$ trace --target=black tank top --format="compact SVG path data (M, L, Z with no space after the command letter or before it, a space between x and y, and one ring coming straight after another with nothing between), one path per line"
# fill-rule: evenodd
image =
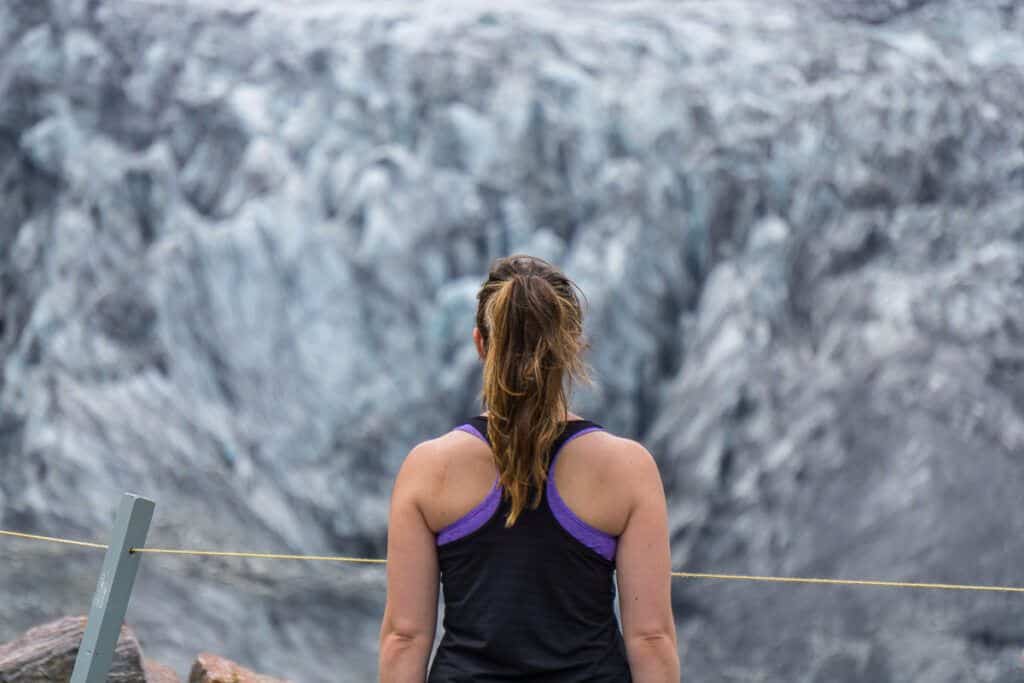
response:
M477 683L523 681L538 683L619 683L631 681L624 644L614 610L614 538L586 524L572 513L558 495L552 472L558 452L572 438L601 428L590 421L569 421L553 446L547 485L538 509L525 509L511 529L504 525L509 508L496 481L490 495L468 514L438 534L438 553L444 599L444 634L431 666L427 683ZM486 417L478 416L459 428L486 440Z

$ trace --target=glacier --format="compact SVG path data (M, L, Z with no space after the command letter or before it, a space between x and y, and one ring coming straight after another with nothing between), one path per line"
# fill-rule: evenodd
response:
M0 528L103 541L123 490L157 501L149 546L383 556L390 482L408 449L478 410L479 364L470 342L476 291L492 258L518 250L558 262L585 292L595 387L577 392L575 410L650 447L662 470L669 501L674 565L683 571L1024 585L1024 508L1024 2L1010 0L532 1L513 6L467 0L387 1L7 0L0 5ZM1024 637L1018 611L1007 595L676 579L674 594L685 680L859 683L1017 680ZM255 669L304 681L371 681L384 585L381 568L239 559L146 556L127 616L148 655L183 671L198 650L214 650ZM0 642L52 617L86 612L102 558L92 550L3 541Z

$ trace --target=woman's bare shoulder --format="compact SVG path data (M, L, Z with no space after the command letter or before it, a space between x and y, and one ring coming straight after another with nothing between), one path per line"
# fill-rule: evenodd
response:
M606 431L592 433L584 448L580 443L581 456L585 451L586 468L592 468L599 477L609 482L614 482L614 487L619 490L634 489L649 480L652 475L657 476L657 466L652 455L644 445L638 441Z
M606 430L602 430L593 433L588 443L587 451L603 462L607 461L608 465L614 467L619 466L628 467L644 460L652 457L648 450L639 441L618 435Z
M454 466L462 465L465 461L479 458L481 449L487 451L487 444L477 437L460 430L454 429L448 432L416 444L406 457L403 469L408 468L415 470L420 477L433 479L444 477L445 472Z

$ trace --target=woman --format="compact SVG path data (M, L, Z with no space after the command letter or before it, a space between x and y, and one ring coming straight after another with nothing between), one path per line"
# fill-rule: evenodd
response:
M485 683L491 681L676 683L679 679L679 661L670 597L670 565L666 505L660 477L652 456L638 443L617 437L568 410L567 389L570 379L584 379L582 315L574 284L547 261L518 254L496 261L479 293L474 341L483 363L483 400L487 411L441 437L416 445L402 465L394 486L389 523L386 607L381 630L380 673L381 683ZM439 576L445 593L444 635L428 673L427 668L435 633ZM616 577L620 599L621 633L613 609Z

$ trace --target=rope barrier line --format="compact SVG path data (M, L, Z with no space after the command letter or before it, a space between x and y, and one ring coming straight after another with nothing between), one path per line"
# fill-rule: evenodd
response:
M254 558L261 559L288 560L327 561L351 563L382 564L386 563L386 559L336 556L299 555L285 554L261 553L175 549L147 548L131 548L130 553L144 553L205 556Z
M10 531L0 530L0 535L4 535L26 539L58 543L100 549L108 549L107 545L61 538L37 535Z
M1024 593L1024 587L951 584L872 580L785 577L682 572L671 572L672 577L758 581L769 582L804 583L840 585L875 586L932 589L981 591L1006 592Z
M1024 593L1024 587L913 582L875 580L813 578L686 572L671 572L671 577L686 578L791 583L912 588L949 590ZM338 556L324 556L288 554L153 548L131 548L129 552L175 555L229 557L282 560L326 561L348 563L385 564L387 559ZM102 549L107 549L106 545L60 538L0 530L0 535Z

